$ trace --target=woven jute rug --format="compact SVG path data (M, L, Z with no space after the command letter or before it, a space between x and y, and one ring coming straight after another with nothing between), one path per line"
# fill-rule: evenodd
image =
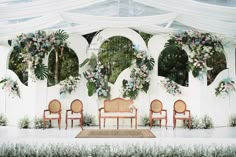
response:
M134 129L136 130L131 129L127 129L113 130L107 129L101 130L93 129L89 129L87 130L83 130L74 138L155 138L155 136L150 130L146 129Z

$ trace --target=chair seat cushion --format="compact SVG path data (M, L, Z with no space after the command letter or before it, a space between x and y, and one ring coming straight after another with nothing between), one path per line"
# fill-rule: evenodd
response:
M153 113L152 116L152 118L163 118L164 119L165 118L165 114L155 113Z
M80 113L76 113L70 114L68 112L67 118L81 118L81 114Z
M184 118L188 119L189 118L189 114L187 113L185 114L177 114L176 113L175 118Z
M57 113L52 113L51 114L47 114L46 113L45 118L59 118L59 114Z
M135 117L135 112L102 112L101 115L101 117L115 117L113 118L118 117Z

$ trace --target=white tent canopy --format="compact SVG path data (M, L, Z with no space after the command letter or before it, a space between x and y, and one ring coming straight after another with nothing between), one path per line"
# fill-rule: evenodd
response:
M82 34L85 34L100 30L107 27L131 27L141 31L143 31L155 34L162 33L167 33L175 31L182 31L188 28L209 32L217 33L224 36L232 38L236 38L236 1L232 0L226 0L223 2L220 0L183 0L179 1L173 0L96 0L66 0L68 1L59 0L0 0L0 38L4 40L14 38L17 34L24 33L33 32L40 29L48 30L63 29L69 32L78 32ZM178 22L178 27L175 26Z

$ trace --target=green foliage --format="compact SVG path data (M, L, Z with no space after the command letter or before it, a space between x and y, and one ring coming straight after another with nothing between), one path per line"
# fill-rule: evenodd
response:
M185 51L183 50L179 47L175 45L172 45L172 43L170 39L166 44L165 46L167 46L165 48L161 53L159 57L158 66L158 75L166 77L183 86L188 86L188 70L189 72L188 63L188 57Z
M100 50L98 54L98 59L104 67L104 76L105 74L108 78L108 81L112 83L116 83L115 82L120 73L125 69L131 66L132 62L132 61L134 58L134 53L135 51L133 47L132 42L128 39L124 37L118 36L114 36L116 37L112 37L107 40L101 45Z
M64 30L60 30L59 28L59 30L55 32L55 37L57 46L60 46L64 44L63 42L67 40L69 37L69 36Z
M235 127L236 125L236 114L234 114L230 116L229 122L231 127Z
M48 69L46 65L42 64L38 64L37 66L36 64L36 68L34 70L35 75L37 79L42 80L43 80L48 77Z
M191 120L190 127L192 129L209 129L214 128L214 127L213 123L212 118L207 115L203 115L205 116L199 118L196 116L191 116ZM188 120L186 120L184 124L185 127L188 127Z
M213 123L212 118L207 115L205 115L205 116L201 118L200 128L205 129L209 129L214 127Z
M80 68L87 64L90 60L91 59L87 58L80 64Z
M207 66L212 68L207 71L207 84L210 85L214 80L219 73L223 70L227 68L226 65L226 59L224 53L215 53L212 57L207 60Z
M58 70L58 74L57 79L58 77L58 82L62 81L66 79L70 76L77 76L79 73L79 63L78 58L74 51L73 50L69 48L65 48L63 54L63 55L58 58L58 65L59 69ZM48 86L52 86L56 84L58 84L57 83L55 79L56 71L55 72L56 58L55 53L56 52L52 51L49 56L48 69L49 69Z
M147 46L149 39L154 35L143 32L138 32L141 37L142 37L146 44Z
M83 126L94 126L95 124L95 117L91 115L87 114L84 114L83 117Z
M200 119L196 116L191 116L190 129L200 129ZM185 127L188 128L188 120L186 120L184 124Z
M29 118L26 116L22 118L21 118L18 123L18 127L21 129L25 129L29 128L30 122Z
M72 156L79 157L95 157L99 156L108 157L165 157L163 156L170 157L217 157L232 157L236 155L236 145L227 145L223 147L215 145L208 145L200 144L188 146L183 144L184 145L174 146L151 145L133 144L126 144L121 146L119 145L94 145L91 147L87 147L83 145L73 144L67 145L69 144L63 144L59 143L53 144L50 143L41 145L37 144L10 143L4 143L0 145L0 156L9 157L23 156L27 157L32 156L49 157L47 156L54 157L65 157L63 156L72 157Z
M141 124L144 126L150 126L150 120L148 116L146 115L142 117L141 118Z
M7 124L7 119L5 115L4 114L0 114L0 126L6 126Z
M95 92L96 94L96 86L95 82L90 82L88 81L86 85L87 85L88 93L89 96L92 96Z
M34 128L37 129L42 129L43 127L43 119L41 118L35 117L34 122ZM49 128L50 126L50 125L49 121L45 121L45 128Z

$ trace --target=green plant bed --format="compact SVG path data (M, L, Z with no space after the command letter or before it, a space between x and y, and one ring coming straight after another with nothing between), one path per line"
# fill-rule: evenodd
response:
M67 156L67 157L71 156L76 157L98 157L96 156L103 157L155 157L196 157L232 157L236 155L236 145L221 146L207 145L208 146L202 145L193 145L192 147L184 145L174 146L164 146L156 145L152 146L148 145L138 145L138 144L118 146L116 145L94 145L91 147L81 146L77 144L73 144L67 145L58 143L56 144L46 144L39 146L40 145L20 144L9 144L3 143L0 147L0 156L9 157L16 157L20 156L31 157L37 156L44 157L62 157Z
M34 120L34 128L37 129L42 129L43 127L43 119L41 118L37 118L37 116ZM45 128L50 128L50 124L49 121L45 121L45 125L46 123Z
M1 114L0 115L0 126L6 126L7 124L7 119L5 115Z
M30 122L29 118L26 116L22 118L21 118L18 123L18 127L21 129L25 129L29 128Z

